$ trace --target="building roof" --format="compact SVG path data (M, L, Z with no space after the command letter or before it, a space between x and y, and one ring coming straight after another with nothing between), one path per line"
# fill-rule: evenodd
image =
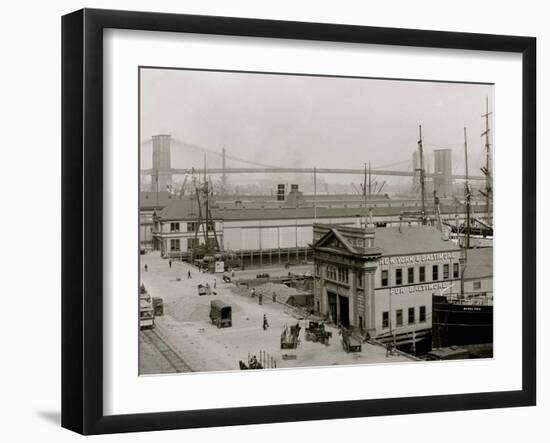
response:
M347 237L356 233L364 232L364 228L352 227L341 225L329 225L317 224L315 229L326 230L325 234L315 242L316 247L330 247L328 239L333 236L339 240L342 247L353 254L363 254L380 253L384 256L390 256L420 254L443 252L452 252L462 250L459 246L449 240L445 240L443 234L433 226L412 226L377 228L374 229L374 246L361 251L349 241Z
M493 277L493 247L488 247L486 248L479 248L469 249L467 252L467 261L464 276L465 279L476 279L486 277Z
M327 219L342 218L364 217L369 215L365 208L357 207L302 207L271 207L263 208L259 207L221 208L216 207L214 202L211 208L212 219L222 221L287 220L312 219L316 218L320 223L330 223ZM162 220L189 220L197 217L197 204L195 200L188 196L180 198L165 193L165 209L158 214ZM399 216L406 210L414 211L418 209L414 206L395 206L389 207L373 207L372 216ZM408 233L407 229L415 229L415 227L409 227L405 216L402 232L398 238L404 239ZM392 242L395 236L391 234L388 240L391 250L395 249ZM433 228L439 238L439 243L447 244L451 243L441 241L440 232ZM154 203L156 193L141 193L149 195ZM429 234L425 234L429 245L434 234L429 238ZM442 213L450 212L454 209L449 207L447 211L442 209ZM405 254L408 252L397 252L396 254ZM444 246L441 251L449 250ZM398 228L383 228L387 230ZM161 201L159 192L159 204Z
M168 221L172 220L176 221L183 220L193 220L197 218L198 204L196 200L189 197L184 197L180 198L174 198L158 213L158 217L164 221Z
M404 226L401 228L395 227L377 228L375 231L375 237L374 244L383 250L383 255L403 255L434 252L459 251L460 247L454 243L448 240L444 240L441 232L434 227L430 226Z
M213 218L227 221L250 220L302 219L313 219L316 215L316 219L347 217L364 217L369 215L365 208L357 207L317 207L316 210L312 207L290 207L272 208L274 207L260 208L256 207L252 208L238 208L212 209ZM415 207L394 206L396 207L376 207L372 208L372 212L373 216L398 216L405 210L419 210Z
M140 194L140 209L145 210L149 209L150 210L163 208L173 200L178 199L168 192L164 191L157 192L141 191Z
M370 247L364 244L365 238L359 238L361 241L361 246L359 246L352 240L357 239L356 233L361 235L365 234L365 229L346 226L326 225L316 224L314 230L321 229L326 231L313 245L314 249L323 251L334 252L341 254L344 250L346 254L366 256L380 256L382 252L379 247ZM348 236L351 232L352 238Z

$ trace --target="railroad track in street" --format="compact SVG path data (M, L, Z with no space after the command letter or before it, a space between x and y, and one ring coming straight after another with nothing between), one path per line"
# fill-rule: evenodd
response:
M165 359L173 368L178 373L193 372L191 368L181 357L153 328L149 330L142 330L143 337L144 341L154 347Z

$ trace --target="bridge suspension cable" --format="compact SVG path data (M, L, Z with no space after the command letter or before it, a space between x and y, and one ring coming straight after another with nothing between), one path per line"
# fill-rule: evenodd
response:
M172 138L173 142L178 145L188 147L195 150L217 156L218 157L223 158L223 154L220 152L190 143L178 139ZM264 163L257 162L250 160L243 159L232 155L226 154L225 157L227 159L255 166L263 167L268 168L277 168L278 166L269 165Z

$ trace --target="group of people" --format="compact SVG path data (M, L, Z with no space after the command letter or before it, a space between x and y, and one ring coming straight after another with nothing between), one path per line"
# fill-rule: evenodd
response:
M261 305L263 304L263 293L259 292L258 295L258 304ZM275 291L273 291L272 296L272 302L275 303L277 302L277 295ZM253 287L250 292L252 298L256 297L256 289L257 288Z

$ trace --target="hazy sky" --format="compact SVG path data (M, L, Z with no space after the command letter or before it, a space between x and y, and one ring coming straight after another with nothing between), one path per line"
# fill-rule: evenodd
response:
M298 76L153 69L141 69L141 138L144 142L156 134L168 133L178 140L219 151L225 146L228 154L274 166L333 167L360 167L370 160L373 167L410 159L417 146L418 125L422 124L425 153L441 147L453 148L453 170L458 173L463 171L463 127L467 126L471 174L477 174L483 159L483 141L480 136L484 129L485 97L489 96L489 106L492 111L494 86L446 83ZM172 166L182 168L202 165L202 154L174 143L172 147ZM151 143L142 143L142 168L149 168L151 163ZM210 156L209 167L219 167L221 162ZM247 166L228 161L228 166Z

